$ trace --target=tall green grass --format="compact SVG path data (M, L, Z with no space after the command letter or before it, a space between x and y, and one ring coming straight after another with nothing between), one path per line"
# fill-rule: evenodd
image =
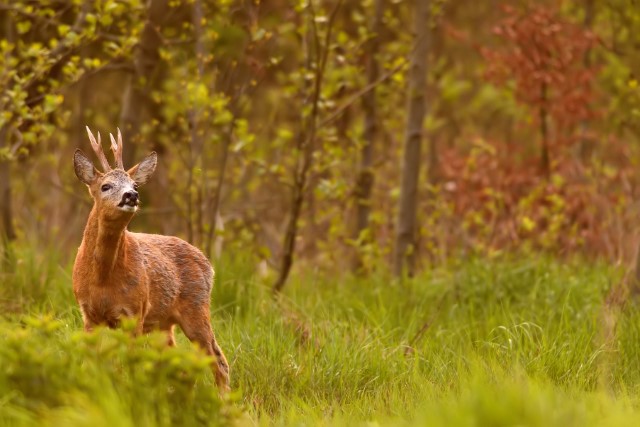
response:
M1 304L8 306L1 328L6 336L42 334L42 324L56 323L55 331L45 340L45 351L68 353L70 395L64 392L65 379L45 371L38 385L56 399L43 401L29 394L29 383L0 382L0 396L22 395L21 399L0 398L0 419L84 425L100 417L114 421L109 424L160 425L166 421L184 425L215 425L216 421L253 425L431 425L463 426L538 425L543 426L636 425L640 419L638 396L640 381L640 315L632 306L617 316L613 339L604 339L603 320L604 301L609 288L621 280L622 272L603 263L563 262L544 257L524 256L496 260L466 259L429 271L406 283L398 283L383 273L367 278L325 275L301 267L280 299L272 299L267 280L256 277L250 257L225 258L216 265L217 276L213 294L213 326L232 367L232 385L237 401L221 402L206 391L214 386L211 374L188 366L202 357L181 334L173 356L184 369L155 380L153 375L136 380L129 367L131 356L143 351L154 365L169 351L155 348L152 337L131 341L124 332L102 332L101 339L119 342L108 365L82 355L89 349L73 297L68 266L60 267L55 254L18 249L14 272L2 272ZM12 342L15 353L37 351L37 338ZM137 393L152 395L141 407L145 415L138 420L132 415ZM176 419L175 411L195 412L200 405L215 415L206 419L195 414ZM78 379L86 365L91 372L87 385ZM189 378L188 385L175 392L180 376ZM6 371L6 352L0 352L0 371ZM46 311L54 320L36 322ZM104 395L98 398L91 392L105 389ZM73 354L75 342L80 342L78 356ZM190 392L200 396L189 401Z

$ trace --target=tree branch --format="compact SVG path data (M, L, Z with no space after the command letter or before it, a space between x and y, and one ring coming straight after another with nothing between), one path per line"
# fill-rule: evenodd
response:
M338 11L343 1L339 0L333 10L329 19L322 52L317 48L315 53L316 61L313 93L311 98L312 110L305 129L300 137L297 166L294 172L294 186L292 192L292 204L287 228L285 233L283 254L280 272L278 277L272 288L274 295L278 295L284 286L288 277L293 263L298 227L298 221L302 209L308 174L312 167L319 112L319 104L325 68L327 63L333 26ZM312 2L309 4L315 43L319 46L316 22L316 17Z

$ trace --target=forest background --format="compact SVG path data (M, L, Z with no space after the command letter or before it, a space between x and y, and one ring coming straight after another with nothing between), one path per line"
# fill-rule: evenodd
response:
M223 0L0 0L0 307L3 311L4 366L17 366L0 374L0 389L10 390L0 409L13 426L19 418L39 426L66 397L71 379L55 377L55 365L42 374L52 385L51 398L28 392L43 363L34 349L45 335L44 347L65 366L96 354L88 337L78 356L72 332L82 327L71 293L69 273L92 201L74 175L71 159L76 148L90 154L86 126L103 135L123 131L125 167L133 165L152 149L160 155L155 177L141 191L142 207L129 229L181 236L201 249L217 265L213 323L232 362L232 378L253 419L292 420L301 412L316 420L356 414L358 420L399 414L390 408L414 407L421 398L444 399L443 407L466 406L472 419L495 402L473 397L504 393L493 385L506 383L506 395L516 395L522 384L511 382L514 371L543 382L539 389L528 383L523 401L511 401L515 421L522 421L522 404L531 424L548 420L536 417L565 390L571 395L607 389L632 401L640 385L635 311L628 303L637 290L633 267L639 239L640 145L640 9L634 0L490 1L418 0ZM120 422L131 404L130 421L136 425L135 404L101 400L99 415ZM164 404L149 403L147 425L161 425L160 408L170 407L173 397L155 397ZM122 343L109 357L128 366L129 349L125 336L106 337ZM570 398L570 419L583 408ZM638 416L636 402L620 412ZM460 412L445 412L441 421L446 424ZM78 371L79 390L102 386L84 384ZM108 371L116 385L121 368ZM207 409L218 401L207 394ZM344 337L333 343L336 329Z
M248 251L265 270L280 271L287 256L321 269L364 271L394 264L394 250L411 259L411 269L423 270L452 256L467 254L495 255L514 248L603 257L614 262L632 258L637 232L638 153L640 93L637 78L639 37L634 30L640 14L627 0L542 2L517 2L501 7L491 2L428 2L421 13L410 1L342 1L338 2L172 1L11 1L0 5L2 24L0 147L0 192L3 241L18 239L56 247L73 258L91 202L73 175L70 158L77 147L90 152L85 125L106 135L121 128L125 142L124 164L131 165L150 149L158 152L161 162L153 182L143 191L144 207L132 228L181 236L215 257L224 252ZM411 66L422 66L422 72L409 72Z

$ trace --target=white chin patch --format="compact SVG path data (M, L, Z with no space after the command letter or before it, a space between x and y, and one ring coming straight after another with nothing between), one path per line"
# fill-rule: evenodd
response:
M127 205L126 204L118 208L121 210L127 212L134 212L137 210L137 206L133 206Z

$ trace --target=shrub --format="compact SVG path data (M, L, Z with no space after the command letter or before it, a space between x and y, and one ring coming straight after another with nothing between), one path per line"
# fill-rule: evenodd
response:
M159 333L132 338L131 331L99 329L90 334L69 331L62 322L47 317L41 318L27 317L22 320L21 327L0 321L0 396L0 424L15 425L119 425L152 426L195 425L217 426L229 424L239 415L230 399L221 399L210 372L211 359L194 347L170 348L166 346L166 337Z

